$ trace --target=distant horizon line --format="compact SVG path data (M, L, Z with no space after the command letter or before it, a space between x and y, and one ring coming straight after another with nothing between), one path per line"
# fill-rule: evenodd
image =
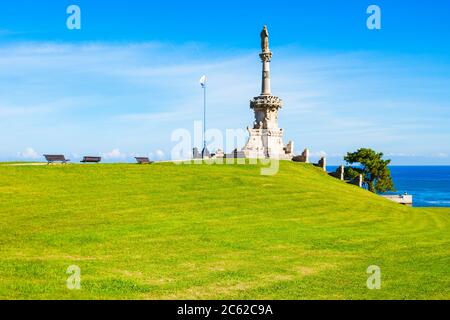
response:
M395 165L390 165L387 167L450 167L450 164L397 164ZM0 161L0 164L17 163L46 163L46 161L40 161L28 160L30 161L22 160L9 160L5 161ZM101 164L134 164L133 162L125 161L102 160ZM152 160L157 163L180 162L194 160L196 159L187 159L185 160ZM343 164L328 164L327 167L338 167ZM70 161L69 164L83 164L78 161ZM278 160L281 161L291 161L289 160ZM312 164L312 162L309 163Z

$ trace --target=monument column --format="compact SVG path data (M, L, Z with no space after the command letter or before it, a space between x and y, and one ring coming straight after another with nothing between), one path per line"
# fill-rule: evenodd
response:
M262 87L261 96L267 96L271 95L270 72L270 62L272 57L272 53L269 47L269 35L268 30L265 25L261 33L261 49L262 51L259 56L260 56L263 65L262 76Z
M242 150L247 158L264 158L287 159L291 159L293 155L292 153L293 145L291 141L288 145L283 145L283 130L278 127L278 110L282 108L283 102L279 97L272 95L271 88L270 63L272 58L272 53L269 47L269 33L265 25L261 33L261 53L259 54L262 64L262 78L261 93L258 97L254 97L250 102L250 106L253 110L255 115L255 120L252 128L248 128L249 134L248 142Z
M261 59L263 64L262 77L262 88L261 95L266 96L267 96L271 95L271 91L270 70L270 60L272 56L272 54L269 50L269 52L264 52L260 54Z

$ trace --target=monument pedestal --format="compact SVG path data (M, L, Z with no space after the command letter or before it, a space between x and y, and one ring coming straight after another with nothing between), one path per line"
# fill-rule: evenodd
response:
M248 128L249 135L249 139L245 147L243 148L246 158L267 158L285 160L291 160L293 156L292 152L288 150L292 144L285 146L282 141L283 133L282 129L275 130L257 129L252 129Z

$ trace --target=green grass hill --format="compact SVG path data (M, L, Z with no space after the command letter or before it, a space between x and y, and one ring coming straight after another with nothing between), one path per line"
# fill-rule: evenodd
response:
M144 165L125 164L25 166L0 164L0 299L329 299L450 299L450 209L422 209L405 207L333 178L311 165L282 162L279 173L273 176L262 176L257 165L178 165L171 163ZM71 264L81 268L81 290L69 290L66 285L66 270ZM381 290L369 290L366 285L367 269L371 264L381 267Z

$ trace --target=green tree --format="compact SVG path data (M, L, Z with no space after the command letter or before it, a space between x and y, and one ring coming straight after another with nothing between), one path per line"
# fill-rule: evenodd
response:
M388 166L392 160L383 160L383 153L378 153L372 149L362 148L355 152L347 154L343 159L349 164L359 164L359 166L351 167L346 167L346 176L352 178L359 174L362 174L365 182L368 186L369 191L376 193L381 193L389 191L395 191L390 171Z

